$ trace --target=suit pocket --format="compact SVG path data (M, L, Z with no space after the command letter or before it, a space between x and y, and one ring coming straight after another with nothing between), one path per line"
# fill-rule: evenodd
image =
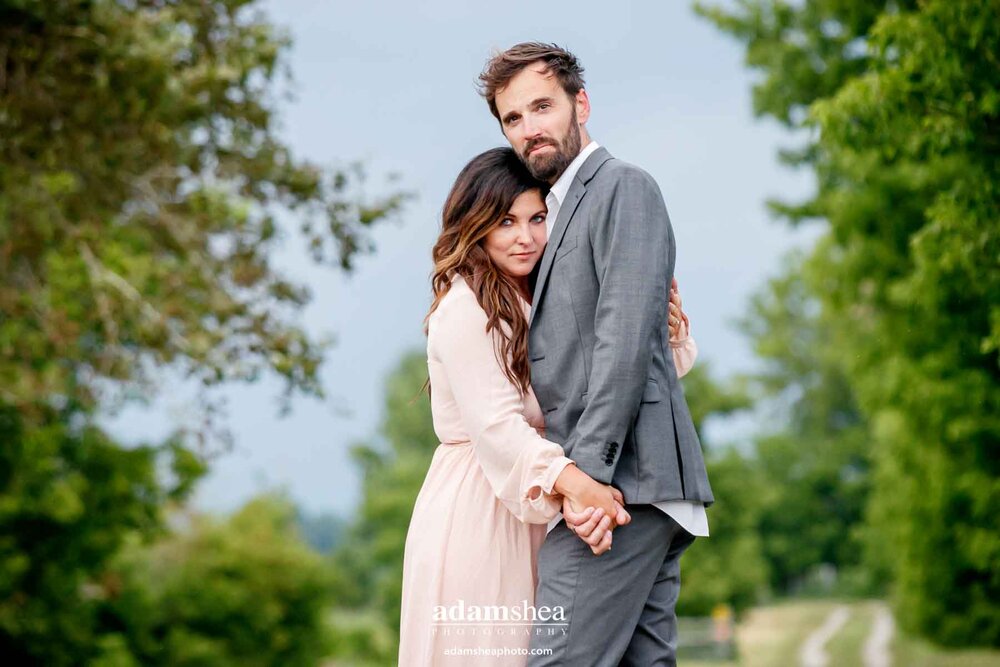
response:
M574 251L577 247L578 242L576 237L574 237L565 241L557 248L553 263L560 261L564 257Z
M653 379L648 379L641 398L641 403L655 403L661 401L661 394L659 385L657 381ZM581 399L585 405L587 404L588 392L586 392L581 395Z
M641 398L641 403L653 403L661 401L661 394L659 385L657 381L650 378L647 382Z

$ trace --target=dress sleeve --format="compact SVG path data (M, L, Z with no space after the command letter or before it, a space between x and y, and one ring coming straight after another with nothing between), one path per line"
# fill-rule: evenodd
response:
M682 319L679 332L677 338L671 337L669 340L670 347L673 355L674 364L679 378L684 376L694 365L698 351L696 343L694 339L690 334L690 327L689 322L686 317Z
M548 523L561 509L561 499L553 490L553 485L565 466L573 462L565 456L562 446L542 438L523 416L524 402L519 390L506 376L497 358L494 346L497 332L486 332L487 317L471 292L462 292L442 301L430 322L428 333L432 351L442 365L464 425L467 430L478 461L497 498L523 523Z

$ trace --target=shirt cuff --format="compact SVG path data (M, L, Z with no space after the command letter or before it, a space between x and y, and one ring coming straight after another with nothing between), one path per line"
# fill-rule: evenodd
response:
M576 462L562 455L553 458L539 476L535 478L526 491L525 499L534 510L545 516L551 517L558 513L561 505L560 495L554 492L554 484L566 466Z
M540 485L544 493L551 495L555 495L553 491L554 484L566 466L576 462L564 456L556 456L549 465L541 477Z

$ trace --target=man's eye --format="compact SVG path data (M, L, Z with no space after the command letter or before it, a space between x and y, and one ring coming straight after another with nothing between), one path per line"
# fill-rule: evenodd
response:
M541 110L543 110L549 108L551 105L548 103L541 103L538 108Z
M520 118L516 116L514 116L507 119L507 125L511 125L515 123Z

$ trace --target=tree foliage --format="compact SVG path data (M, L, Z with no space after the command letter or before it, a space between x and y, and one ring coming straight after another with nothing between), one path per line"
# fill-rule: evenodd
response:
M291 503L279 496L262 496L252 500L224 522L194 515L190 526L179 528L172 536L151 546L129 545L110 568L100 595L103 633L94 665L185 665L312 666L318 664L331 648L325 617L330 595L330 579L320 555L308 548L296 529L295 510Z
M295 392L323 396L317 374L326 342L307 334L294 317L310 298L309 291L277 270L273 258L284 239L299 236L314 260L342 271L371 246L369 228L397 212L407 196L397 191L373 197L366 192L361 167L325 168L296 157L280 139L277 111L283 97L289 41L250 0L72 0L0 0L0 647L21 664L266 664L307 664L316 653L312 614L319 593L311 570L277 528L259 535L279 544L231 544L222 538L192 551L201 559L177 580L161 581L155 575L176 565L145 561L129 572L131 604L113 602L117 584L107 568L123 542L162 537L165 509L185 499L206 465L195 445L226 433L208 389L232 381L251 382L270 372L284 380L284 407ZM93 425L94 412L153 395L160 370L170 369L201 388L201 420L160 444L125 448ZM181 599L188 593L210 606L198 611ZM212 561L211 547L220 546L229 562ZM263 574L268 565L304 570ZM185 591L188 574L200 589Z
M874 573L862 560L865 544L861 527L870 490L870 425L861 412L844 367L843 348L836 329L821 322L821 305L811 288L801 252L787 256L781 275L772 279L753 297L739 328L749 337L763 368L752 377L759 407L767 418L766 429L755 438L753 463L760 478L766 482L758 528L770 570L773 591L784 594L795 590L818 564L830 564L854 580L854 584L873 591Z
M728 604L739 613L754 605L768 590L768 567L758 532L762 497L766 489L752 459L729 444L710 441L706 426L711 419L734 415L753 406L745 381L740 378L724 383L713 377L710 362L702 356L682 380L688 405L705 451L706 466L716 501L709 510L710 538L697 538L681 558L682 592L676 609L679 615L708 616L718 604Z
M20 412L9 406L0 406L0 593L0 652L10 664L76 665L95 655L95 647L103 640L99 596L108 584L106 572L118 549L129 540L149 540L164 534L162 521L165 510L184 500L195 482L204 472L204 465L177 441L124 449L97 428L84 423L73 426L67 414L49 410L44 423L27 426ZM170 483L162 481L164 466L172 471Z
M363 196L360 168L332 171L296 158L277 135L276 112L287 40L249 0L84 1L1 0L0 17L0 399L23 410L56 396L68 396L88 407L107 400L109 387L148 388L153 368L173 366L206 387L229 381L252 381L268 370L284 378L286 399L294 390L321 396L317 375L322 349L291 317L309 298L309 291L274 268L272 254L284 236L281 219L297 218L314 259L348 269L355 255L370 245L365 229L398 209L405 196L398 192L370 200Z
M891 572L897 613L904 627L948 644L1000 644L1000 537L995 520L1000 513L1000 243L1000 65L1000 4L994 0L927 0L920 2L877 2L814 0L794 4L775 0L743 0L735 11L701 7L701 11L747 45L747 62L764 76L754 90L755 110L811 132L803 148L783 153L785 161L812 169L818 178L816 194L803 203L774 202L773 209L793 223L822 219L829 229L805 262L803 277L820 306L819 323L834 336L830 352L839 357L859 408L871 425L872 490L867 515L873 565Z
M725 604L740 613L752 607L768 596L770 565L766 559L759 527L762 508L761 500L769 488L759 473L752 458L731 447L709 453L706 464L716 501L708 511L710 534L709 538L697 538L681 557L681 591L676 610L680 616L709 616L718 605Z

